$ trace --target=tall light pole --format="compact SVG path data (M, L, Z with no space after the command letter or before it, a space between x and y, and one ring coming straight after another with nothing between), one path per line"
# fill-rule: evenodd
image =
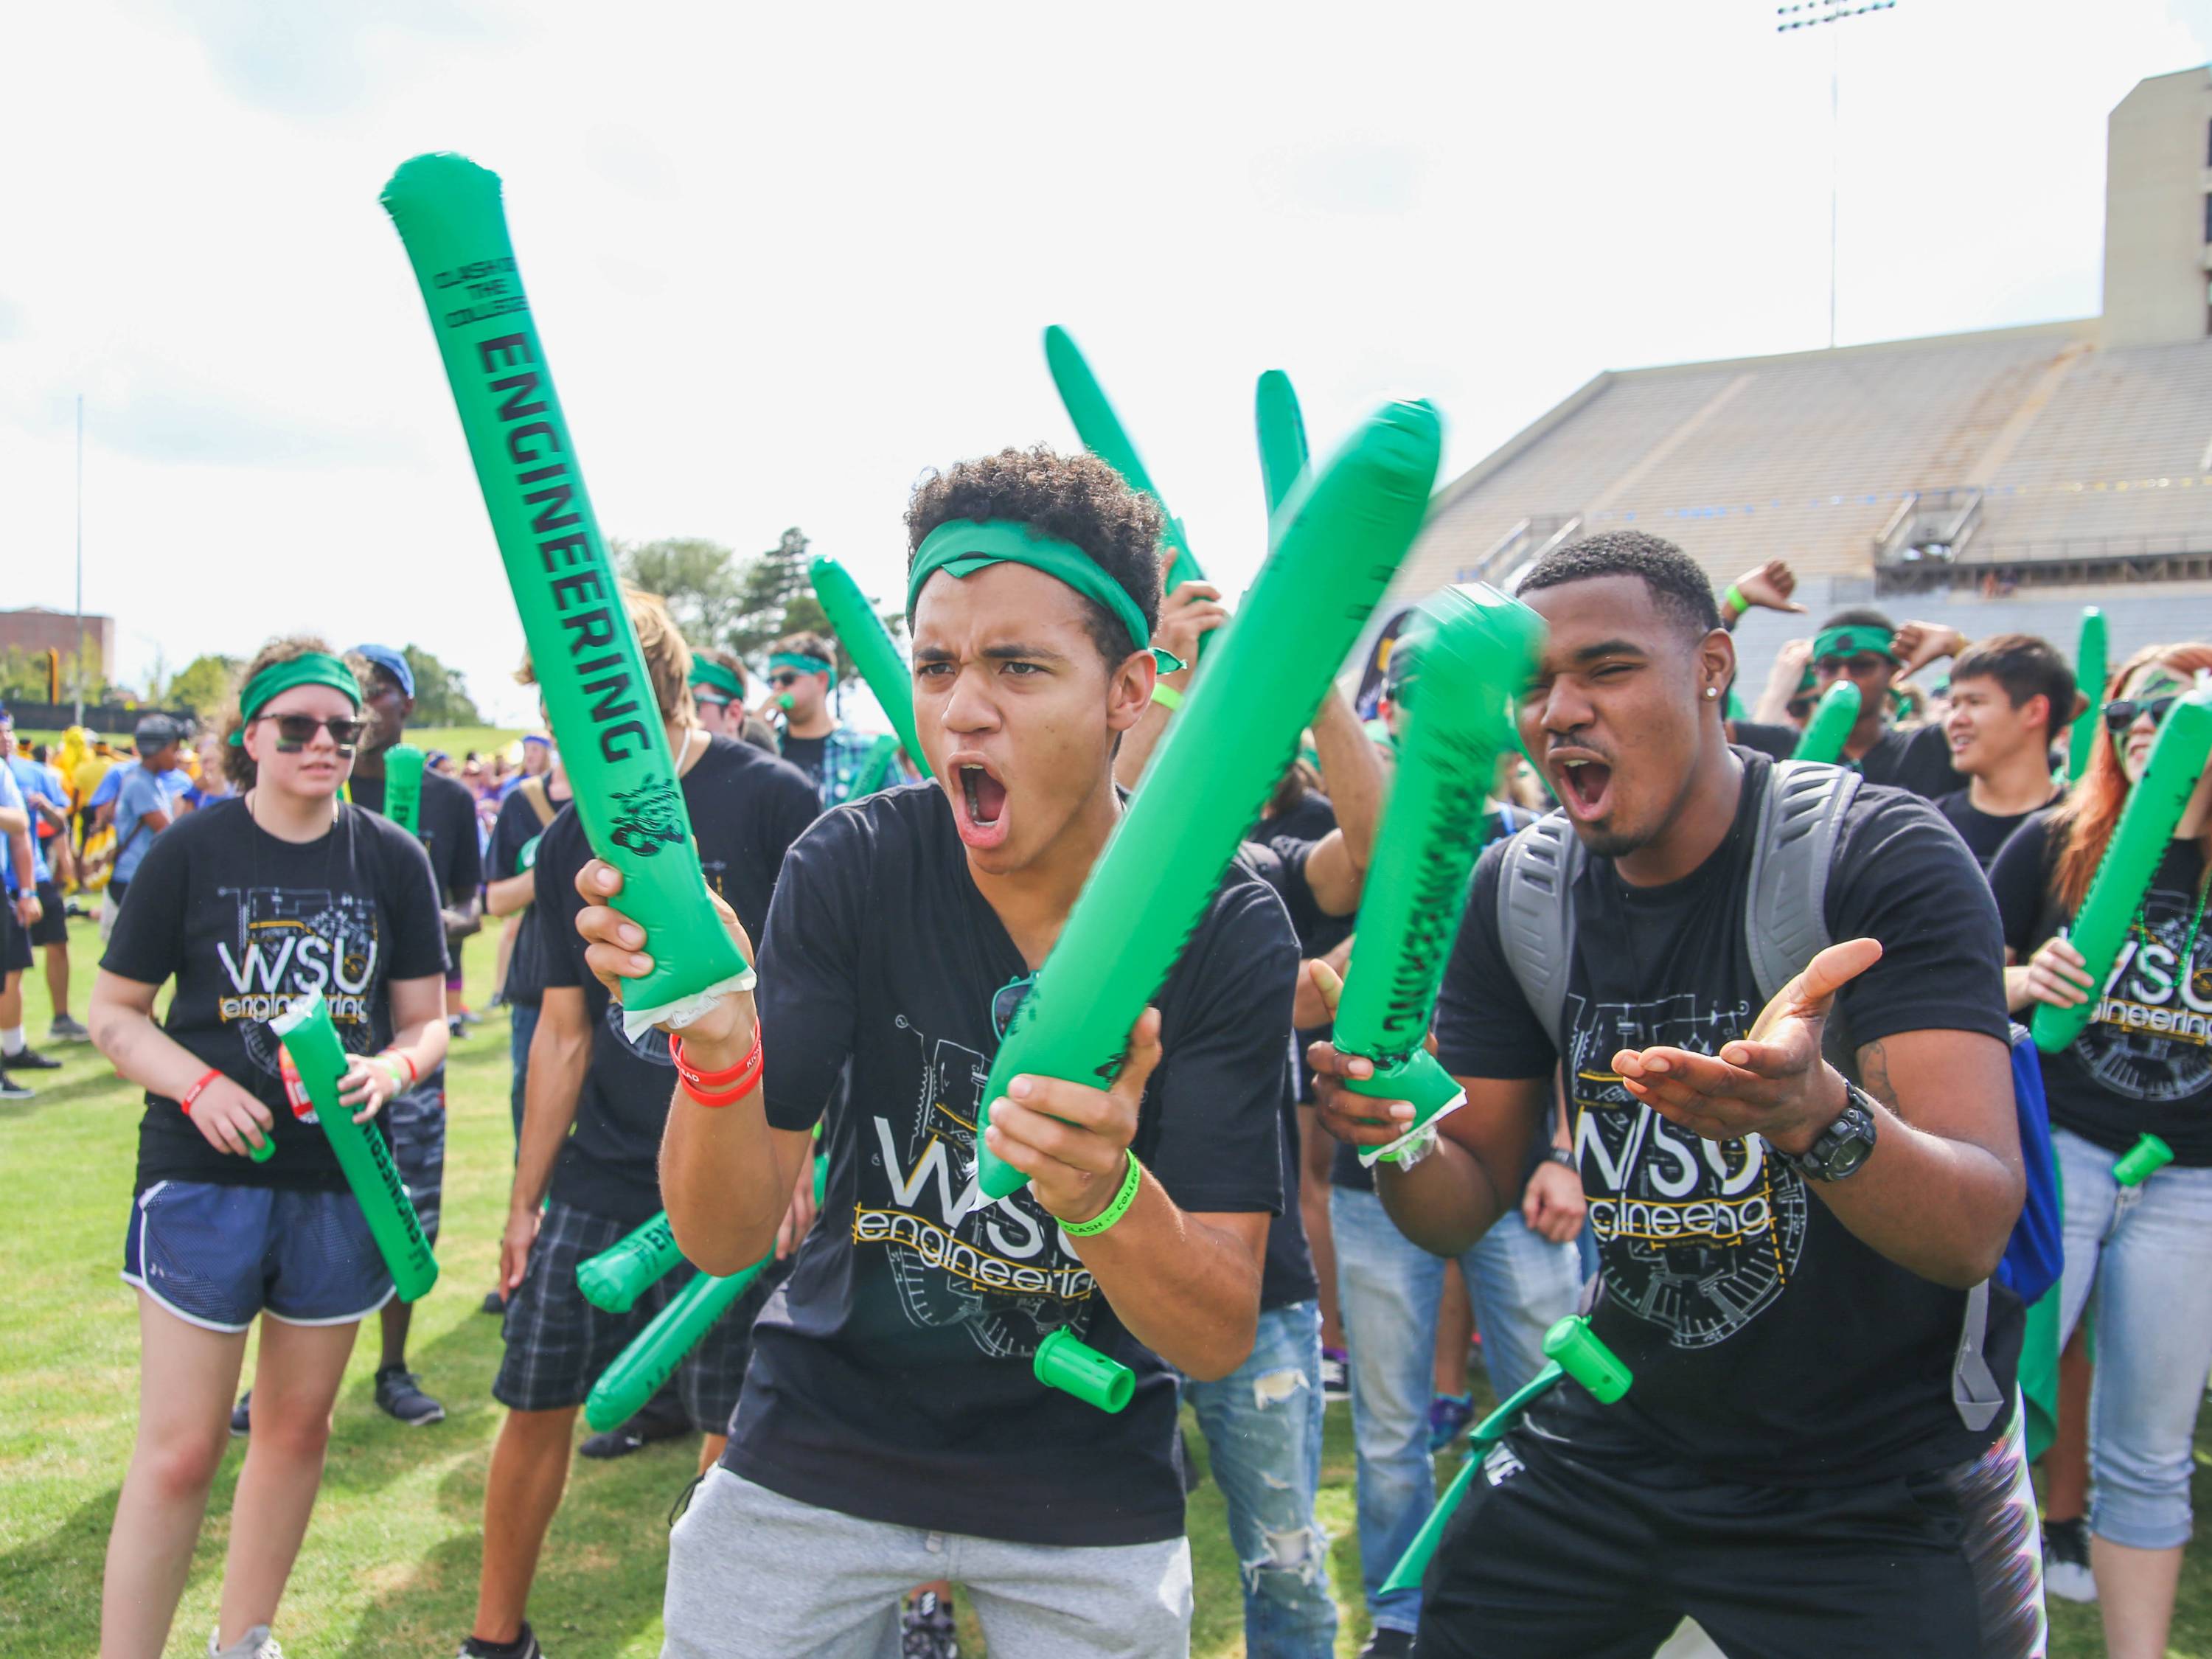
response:
M1838 23L1849 18L1893 9L1897 0L1805 0L1776 8L1776 33L1785 33ZM1829 349L1837 346L1838 237L1839 185L1839 49L1837 37L1831 33L1831 215Z
M84 657L85 652L82 582L82 474L83 449L83 399L82 392L76 398L76 649L74 678L74 725L82 726L84 699Z

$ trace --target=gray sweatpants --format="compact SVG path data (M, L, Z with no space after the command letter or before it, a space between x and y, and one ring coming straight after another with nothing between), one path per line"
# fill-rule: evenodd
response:
M1192 1605L1192 1571L1187 1539L1123 1547L1073 1547L1032 1545L933 1532L858 1518L788 1498L716 1467L705 1476L672 1533L665 1603L663 1659L899 1659L899 1603L903 1592L923 1583L948 1578L967 1593L994 1659L1187 1659Z

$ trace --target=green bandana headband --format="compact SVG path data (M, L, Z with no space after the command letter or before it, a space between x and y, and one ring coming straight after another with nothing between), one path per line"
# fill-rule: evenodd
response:
M834 664L808 654L779 653L772 654L769 660L771 672L777 670L789 670L805 674L825 673L835 684L836 675Z
M1170 653L1151 647L1149 629L1136 600L1085 552L1071 543L1042 533L1023 521L953 520L938 526L917 549L909 583L907 618L911 625L920 592L931 576L941 569L958 580L999 562L1018 562L1047 574L1104 607L1123 623L1136 650L1152 652L1161 672L1172 672L1186 665Z
M251 721L272 699L287 690L303 685L324 685L344 693L357 710L362 704L358 678L343 659L325 652L310 652L263 669L248 681L239 695L242 725L228 739L233 746L242 746L244 723Z
M722 692L732 702L743 702L744 689L733 672L718 662L703 657L695 657L688 683L695 689L709 689Z
M1868 651L1896 660L1892 647L1893 635L1887 630L1872 625L1855 624L1826 629L1816 635L1814 643L1814 661L1830 657L1848 658Z

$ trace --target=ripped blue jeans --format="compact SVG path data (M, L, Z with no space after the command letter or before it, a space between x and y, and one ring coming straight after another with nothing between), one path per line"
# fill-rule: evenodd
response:
M1337 1615L1327 1569L1328 1538L1316 1520L1315 1507L1322 1460L1324 1399L1322 1392L1319 1314L1316 1302L1306 1301L1261 1311L1254 1352L1237 1371L1217 1382L1184 1381L1184 1389L1207 1444L1212 1475L1225 1497L1230 1534L1242 1568L1248 1659L1329 1659L1334 1651Z

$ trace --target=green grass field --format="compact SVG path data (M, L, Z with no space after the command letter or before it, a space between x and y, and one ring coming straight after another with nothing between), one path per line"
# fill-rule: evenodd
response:
M59 1049L65 1070L30 1075L38 1099L0 1106L0 1170L9 1208L0 1221L0 1655L85 1654L94 1650L105 1541L133 1437L137 1350L132 1297L117 1277L131 1192L138 1099L88 1047ZM476 1311L493 1272L509 1172L507 1024L495 1013L453 1049L441 1283L418 1311L411 1358L450 1414L442 1425L408 1431L376 1413L371 1401L374 1332L359 1345L339 1403L323 1493L276 1628L290 1654L368 1659L452 1654L472 1611L484 1468L501 1414L488 1395L498 1357L498 1322ZM668 1510L694 1471L696 1443L672 1442L612 1464L578 1462L533 1599L533 1619L556 1659L608 1659L657 1653ZM1218 1489L1209 1480L1193 1497L1189 1517L1198 1585L1194 1653L1212 1659L1243 1653L1241 1603ZM1334 1539L1330 1566L1345 1613L1338 1651L1355 1655L1367 1632L1359 1603L1348 1413L1330 1408L1321 1520ZM212 1622L240 1448L234 1448L216 1489L169 1650L198 1654ZM2191 1555L2171 1654L2212 1656L2212 1572ZM2103 1654L2093 1609L2059 1606L2051 1654L2070 1659ZM76 1011L82 1017L98 946L89 923L71 927ZM471 1006L482 1002L491 951L482 936L468 950ZM26 988L33 1042L52 1012L40 975ZM2212 1510L2200 1438L2198 1507ZM971 1627L963 1652L981 1652Z

